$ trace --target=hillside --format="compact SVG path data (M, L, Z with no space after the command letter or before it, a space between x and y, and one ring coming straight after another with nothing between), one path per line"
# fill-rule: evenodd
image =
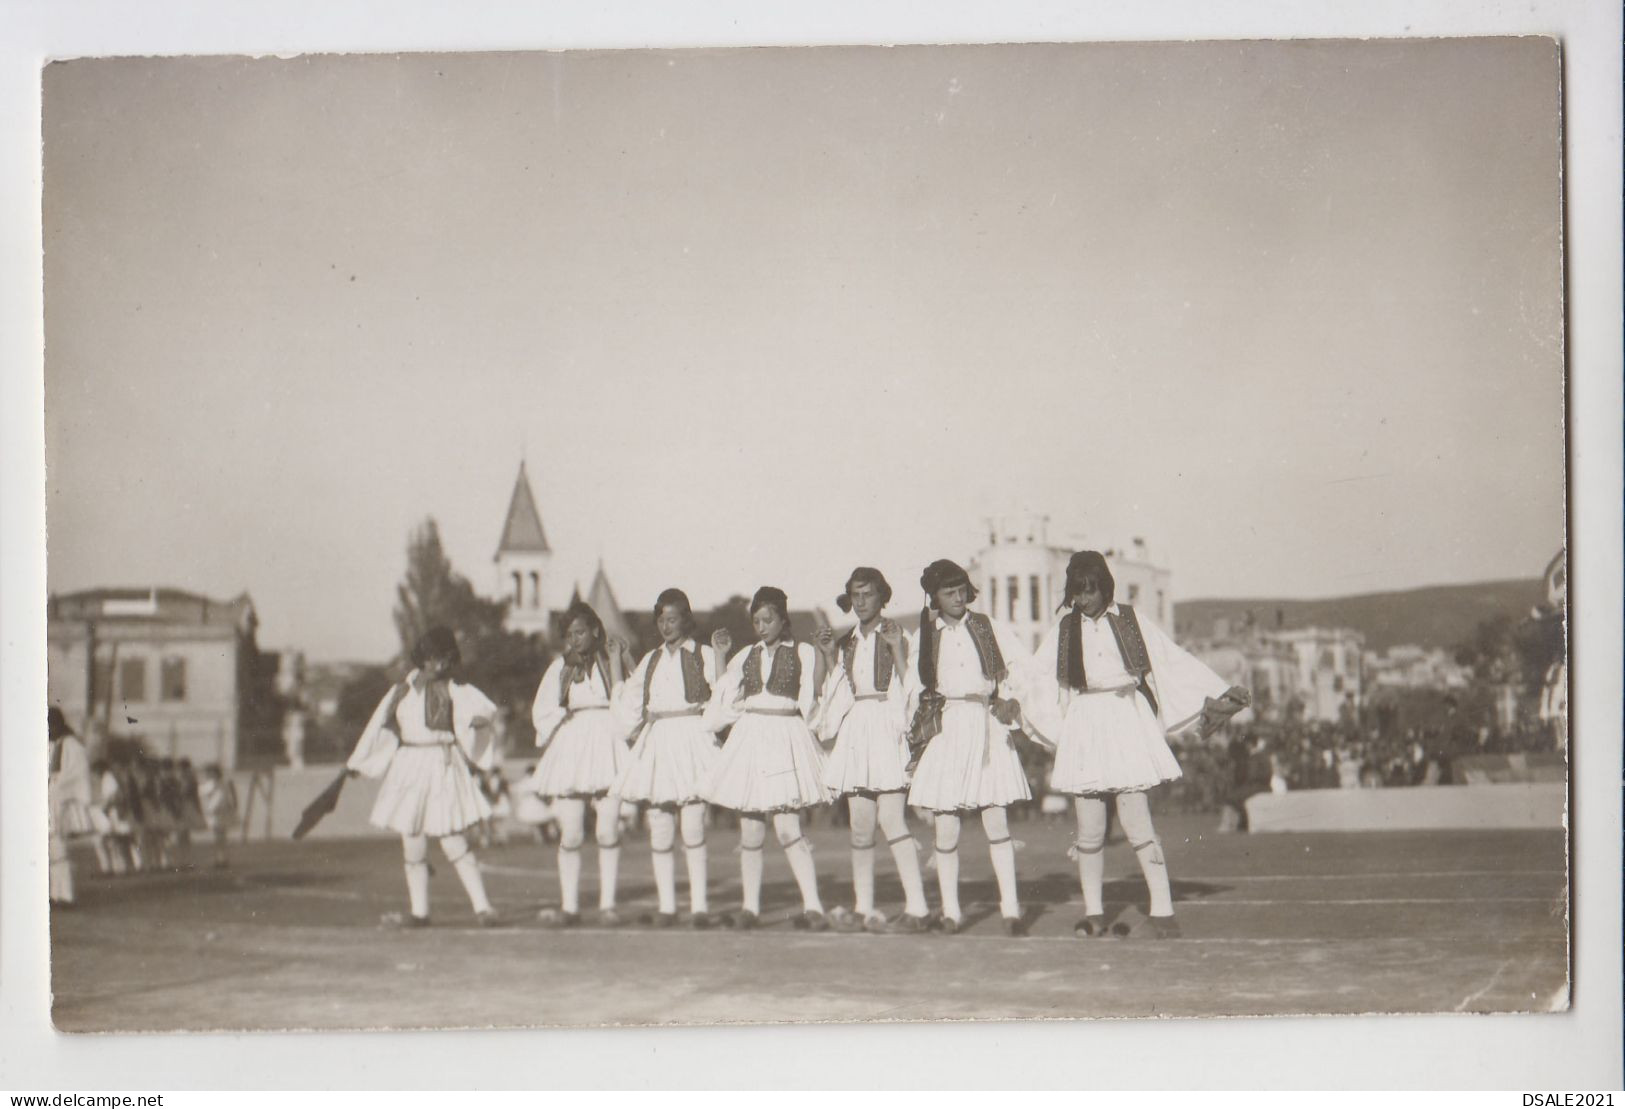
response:
M1175 621L1181 637L1211 635L1215 620L1228 619L1232 627L1239 627L1250 613L1263 628L1348 627L1364 634L1367 648L1380 652L1401 643L1448 649L1469 638L1478 622L1501 612L1519 621L1544 599L1543 581L1537 578L1420 588L1411 590L1320 599L1197 599L1175 603Z

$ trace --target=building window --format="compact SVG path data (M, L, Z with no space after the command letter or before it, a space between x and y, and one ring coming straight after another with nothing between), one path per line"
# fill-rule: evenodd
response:
M541 608L540 589L540 577L539 572L533 571L530 573L531 585L532 608Z
M97 658L94 663L93 667L91 700L96 705L104 705L110 695L112 673L110 660Z
M511 574L513 581L513 602L515 607L523 607L523 579L520 572L515 571Z
M186 701L186 659L171 657L163 660L161 665L160 684L160 699L167 702Z
M1017 617L1017 608L1019 597L1019 578L1010 575L1007 579L1006 601L1008 613L1007 619L1013 623Z
M1137 604L1139 600L1140 592L1138 584L1130 584L1128 587L1128 598L1130 604Z
M1034 575L1029 578L1030 606L1031 619L1036 623L1042 619L1041 605L1040 582L1038 576Z
M1156 607L1157 619L1159 623L1166 623L1165 606L1165 596L1164 591L1158 589L1156 597Z
M147 699L145 687L145 658L122 659L119 670L119 686L121 699L126 702L143 702Z

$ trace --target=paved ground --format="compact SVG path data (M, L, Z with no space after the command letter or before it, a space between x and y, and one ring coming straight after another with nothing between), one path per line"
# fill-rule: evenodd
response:
M1027 939L1003 936L980 830L965 831L963 897L972 924L961 936L889 937L798 932L787 921L799 902L781 853L768 849L765 928L753 933L647 929L547 931L533 924L534 911L558 898L552 848L520 843L481 852L492 897L513 927L479 931L450 867L437 864L433 885L435 928L406 934L380 931L376 918L405 901L397 842L382 840L255 844L237 848L232 869L118 879L82 878L80 907L53 915L54 1019L64 1031L577 1025L796 1021L1546 1010L1566 1005L1567 946L1564 837L1560 832L1386 833L1216 836L1211 817L1160 817L1185 939L1078 940L1070 932L1081 906L1064 824L1016 824L1023 899L1035 922ZM1126 845L1107 850L1109 911L1138 924L1146 890ZM821 828L814 836L825 904L850 903L849 864L842 830ZM712 837L713 908L737 906L738 873L731 832ZM623 906L653 907L647 846L623 850ZM887 858L879 859L880 897L894 911L902 900ZM588 850L585 903L595 905L594 858Z

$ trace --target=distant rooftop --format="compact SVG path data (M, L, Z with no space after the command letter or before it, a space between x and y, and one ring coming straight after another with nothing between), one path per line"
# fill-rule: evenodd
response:
M505 553L518 552L551 553L528 479L525 464L521 462L495 557Z
M240 627L255 619L253 603L246 591L228 600L215 599L193 592L167 587L108 587L51 595L48 600L48 619L64 621L109 621L190 624Z

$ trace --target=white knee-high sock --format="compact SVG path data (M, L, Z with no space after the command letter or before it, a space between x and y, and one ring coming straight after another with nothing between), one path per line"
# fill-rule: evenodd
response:
M1104 843L1086 844L1080 841L1074 845L1086 915L1097 916L1103 914Z
M853 846L851 850L855 911L860 916L867 916L874 912L875 865L873 844L865 846Z
M1154 838L1149 841L1132 845L1146 881L1149 893L1149 915L1155 917L1173 916L1170 880L1160 842Z
M409 899L409 911L414 917L427 918L430 910L429 885L429 866L427 860L428 844L425 838L417 837L403 838L404 867Z
M954 848L945 850L940 847L936 849L935 859L937 866L937 873L943 916L957 920L962 916L959 898L959 861L956 844Z
M706 828L706 809L702 802L685 806L680 810L678 830L683 840L692 914L704 914L709 912L708 899L708 858Z
M741 847L742 907L745 911L756 914L760 914L760 894L764 870L763 848L759 846L754 848Z
M568 913L579 912L579 892L581 868L581 845L568 846L561 841L557 854L562 910Z
M708 912L708 855L706 841L702 839L696 844L685 843L685 855L691 904L691 912L697 914Z
M442 846L462 883L476 913L490 912L491 908L474 853L461 836L442 838Z
M1117 796L1117 811L1124 832L1134 851L1147 884L1149 895L1149 915L1163 917L1173 915L1170 883L1166 864L1161 845L1155 834L1150 814L1148 801L1144 793L1128 793Z
M668 845L664 848L653 848L652 861L657 890L658 911L663 914L676 914L675 875L675 860L673 847Z
M823 911L818 889L814 863L810 847L803 836L799 836L784 848L786 856L798 886L803 902L804 911ZM872 875L872 858L871 854L871 879Z
M613 909L616 903L620 849L619 842L612 845L600 844L598 850L600 880L599 891L599 910Z
M1016 878L1014 845L1010 836L989 841L989 851L999 890L1001 915L1008 917L1020 916L1020 909Z
M1070 853L1077 861L1086 915L1097 916L1104 914L1103 899L1104 855L1107 826L1107 804L1102 798L1079 796L1075 801L1077 824L1077 835Z
M410 913L414 916L421 918L428 916L430 907L429 894L429 866L426 861L407 861L404 866L408 892Z
M905 912L912 916L924 916L928 912L916 844L912 836L906 832L888 843L898 871L899 878L905 894Z

